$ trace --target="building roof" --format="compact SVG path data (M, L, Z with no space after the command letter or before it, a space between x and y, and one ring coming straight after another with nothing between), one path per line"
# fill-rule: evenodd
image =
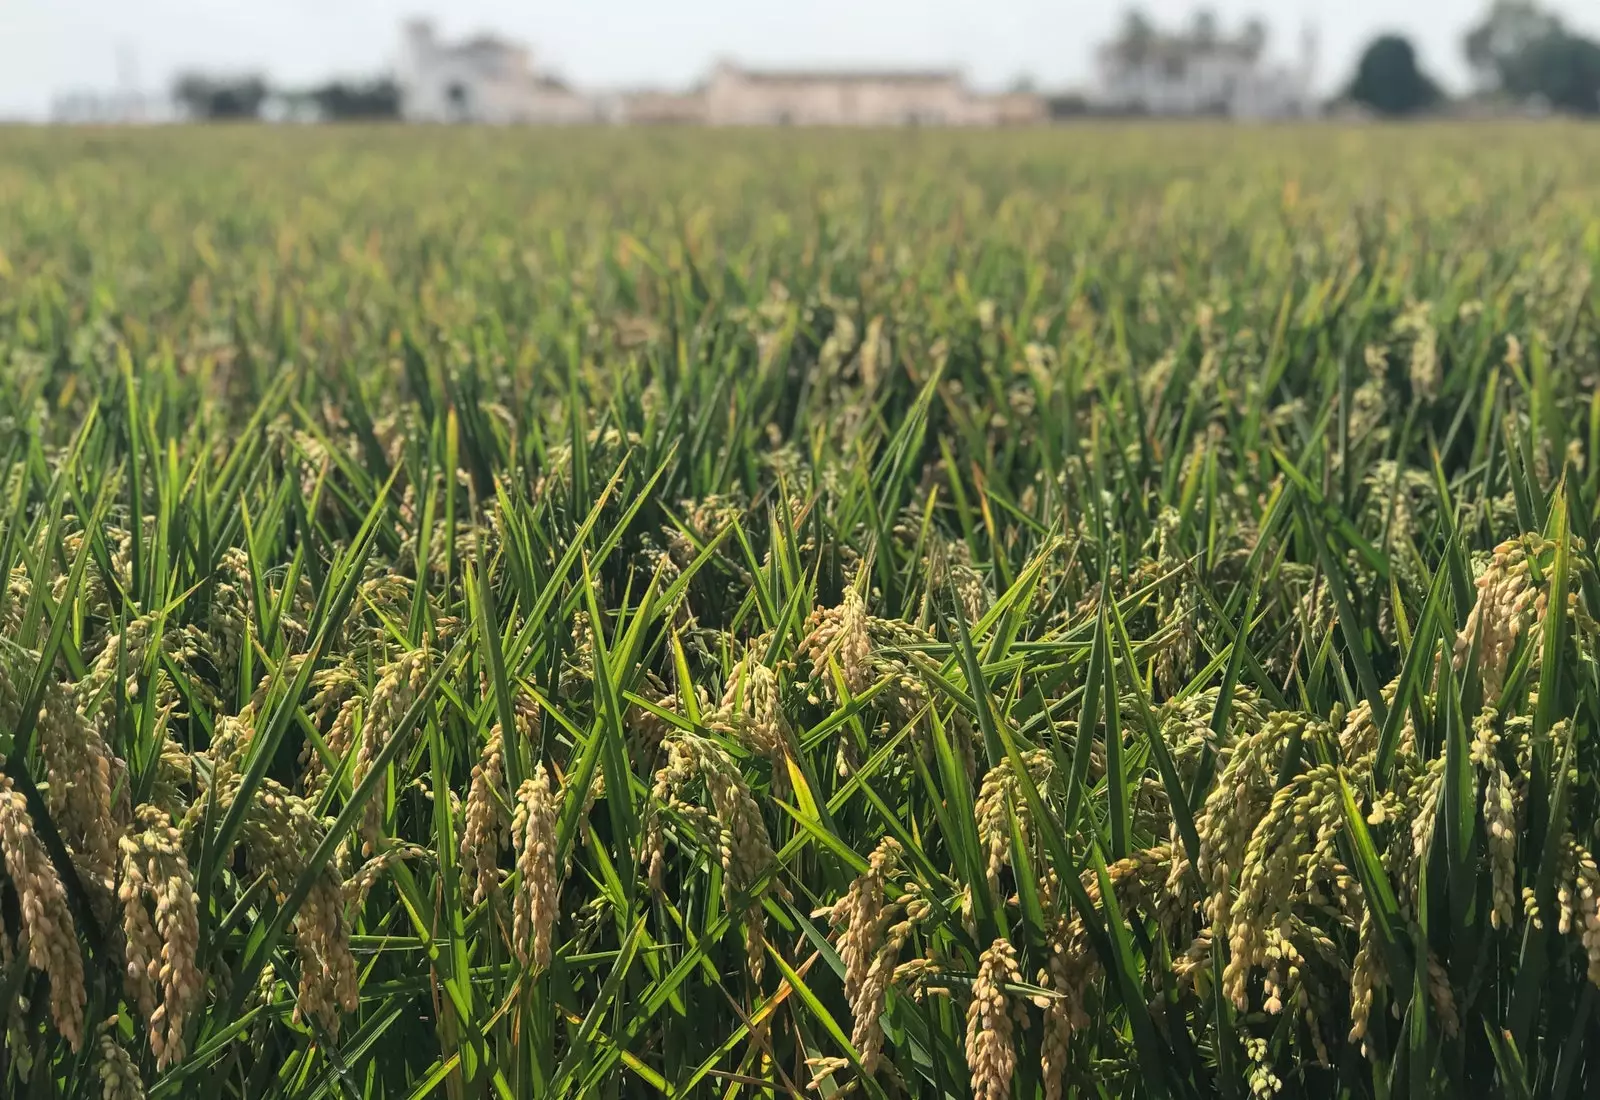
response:
M724 65L723 69L755 84L874 83L915 84L960 82L961 74L956 69L930 69L922 70L900 69L755 69L734 65Z

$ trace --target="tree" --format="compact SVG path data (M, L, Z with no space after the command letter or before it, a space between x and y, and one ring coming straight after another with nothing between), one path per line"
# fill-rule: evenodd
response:
M1439 92L1435 84L1419 69L1414 48L1408 39L1398 35L1385 34L1371 42L1361 56L1356 73L1347 93L1352 100L1364 104L1380 114L1394 116L1407 115L1428 107L1439 99Z
M1512 69L1508 90L1520 96L1541 99L1552 108L1590 115L1600 113L1600 43L1578 36L1561 33L1544 37L1532 43L1519 55L1518 62Z
M1067 92L1048 96L1046 100L1047 112L1052 119L1078 118L1090 114L1093 106L1084 94L1073 92Z
M1156 32L1152 23L1142 11L1136 8L1129 10L1125 13L1122 30L1116 43L1117 48L1128 61L1139 62L1147 55L1156 38Z
M1463 49L1467 60L1481 83L1491 86L1505 86L1508 67L1514 67L1530 45L1540 40L1564 32L1559 17L1542 10L1533 0L1494 0L1482 23L1470 30L1463 39Z
M1463 40L1464 53L1484 86L1496 88L1516 100L1539 100L1555 108L1589 114L1600 112L1600 43L1568 32L1556 15L1544 11L1531 0L1495 0L1483 22L1468 33Z
M1246 21L1240 36L1240 42L1252 60L1259 58L1264 50L1268 39L1268 29L1266 24L1260 17L1252 17Z
M189 117L199 120L238 120L259 118L262 105L270 92L265 80L257 75L219 77L196 73L182 75L175 83L174 96L183 106Z
M362 82L334 81L312 89L308 95L317 106L320 116L327 121L369 119L391 119L399 116L400 94L397 84L389 77Z

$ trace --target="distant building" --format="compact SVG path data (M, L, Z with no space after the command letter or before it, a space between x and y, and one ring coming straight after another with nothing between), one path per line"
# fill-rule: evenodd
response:
M405 27L403 56L398 71L402 116L409 121L556 124L582 123L598 119L597 104L552 75L537 70L528 47L487 34L456 42L441 42L428 20L412 20Z
M796 126L850 127L1031 125L1049 121L1046 99L1028 90L993 95L974 92L956 70L762 70L726 63L717 66L708 80L688 92L647 90L600 98L582 94L537 66L527 46L486 34L455 42L442 41L427 20L413 20L405 25L403 54L397 71L402 117L410 121L555 124L612 121L633 125Z
M1048 120L1046 100L1030 91L988 95L972 92L957 71L945 70L760 70L723 62L703 85L688 93L640 92L623 96L617 119L625 124L699 124L715 126L782 126L857 127L1030 125Z
M114 75L114 88L79 88L57 95L51 103L50 120L56 124L109 125L144 124L170 122L178 116L172 97L145 92L140 87L137 53L129 43L121 43L116 50Z
M1238 118L1277 118L1307 115L1315 111L1313 88L1315 40L1309 30L1304 37L1298 66L1271 64L1265 58L1265 29L1258 23L1249 24L1237 37L1218 36L1205 26L1186 34L1165 34L1136 22L1117 40L1102 47L1098 56L1100 106L1113 111L1159 115L1189 116L1210 114Z
M706 120L706 99L703 88L682 93L650 90L627 92L618 97L614 120L625 125L651 126L672 125L703 125Z
M977 94L969 89L959 72L952 70L760 70L724 63L716 68L704 89L706 122L711 125L767 125L892 127L897 126L989 126L1043 121L1045 114L1043 99L1030 93L1012 93L1002 97Z
M58 96L52 103L50 117L56 124L77 125L114 125L160 123L174 120L176 112L172 101L166 97L123 91L114 92L78 91Z
M1014 90L983 97L980 102L984 105L982 109L990 113L989 119L981 124L1006 127L1042 125L1052 120L1050 98L1032 90Z

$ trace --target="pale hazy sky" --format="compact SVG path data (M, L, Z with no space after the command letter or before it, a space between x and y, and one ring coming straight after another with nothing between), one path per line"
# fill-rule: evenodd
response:
M286 85L378 71L397 53L400 22L411 14L428 14L447 35L489 30L528 41L544 62L578 85L607 88L646 84L688 84L718 56L772 65L959 65L980 85L999 86L1026 72L1045 88L1078 85L1091 81L1093 48L1118 26L1124 4L1091 0L701 0L588 0L564 5L501 0L27 0L0 0L0 117L41 117L61 91L116 88L120 64L133 70L139 87L165 90L177 69L257 70ZM1460 48L1461 33L1487 8L1487 0L1218 0L1211 4L1227 30L1252 13L1268 19L1272 53L1283 58L1294 53L1302 24L1314 24L1321 37L1319 87L1329 90L1346 79L1362 44L1377 31L1399 30L1412 36L1429 71L1451 87L1468 82ZM1593 0L1553 0L1547 5L1590 34L1600 34L1600 4ZM1188 0L1143 0L1142 9L1161 25L1185 25L1196 5Z

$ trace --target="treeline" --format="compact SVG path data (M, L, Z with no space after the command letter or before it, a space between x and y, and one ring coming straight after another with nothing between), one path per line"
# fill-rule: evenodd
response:
M1531 0L1495 0L1483 20L1465 34L1461 46L1478 85L1468 100L1494 104L1518 105L1586 115L1600 114L1600 43L1569 29L1559 16ZM1400 116L1437 108L1446 98L1436 82L1422 69L1412 42L1398 34L1382 34L1368 44L1344 93L1347 100L1384 115Z
M226 75L191 73L180 76L173 86L173 96L188 117L199 120L257 120L274 115L324 121L398 119L401 99L398 83L386 76L363 80L334 80L306 89L277 89L258 74Z

